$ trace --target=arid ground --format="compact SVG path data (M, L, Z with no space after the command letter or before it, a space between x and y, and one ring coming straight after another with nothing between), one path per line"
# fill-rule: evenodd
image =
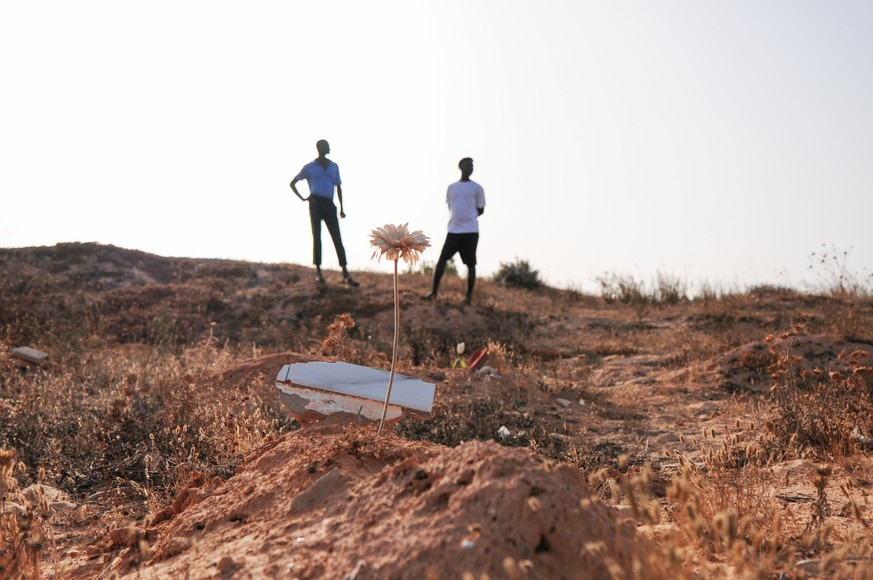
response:
M301 426L281 404L274 381L281 366L293 362L339 360L388 369L393 335L392 277L387 273L355 272L362 286L349 288L330 270L326 289L315 286L313 270L304 266L162 257L98 244L63 244L47 248L0 248L0 576L32 578L715 578L873 578L873 299L868 287L835 283L813 292L766 286L738 290L710 289L690 299L681 281L665 278L650 287L621 276L603 277L603 295L480 280L473 305L463 305L464 279L448 275L440 302L421 302L431 283L425 269L400 275L400 371L437 385L432 416L396 420L377 438L375 424L342 414ZM16 356L16 347L30 347L50 355L38 365ZM488 347L483 367L463 367L471 351ZM327 327L347 312L355 326L331 333Z

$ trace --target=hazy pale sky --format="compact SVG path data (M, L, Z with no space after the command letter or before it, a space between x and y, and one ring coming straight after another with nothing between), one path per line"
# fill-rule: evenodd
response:
M341 170L347 218L340 222L351 270L391 271L370 259L369 230L387 223L405 223L430 235L434 244L423 259L434 262L447 230L446 186L459 178L458 159L471 156L487 199L479 248L480 276L494 273L502 262L525 259L551 284L592 290L603 272L628 273L647 280L660 270L690 281L741 285L765 282L793 285L816 276L807 270L809 255L825 246L850 251L848 267L861 272L873 263L873 1L752 0L732 2L667 1L435 0L283 2L155 1L149 3L74 1L0 3L0 247L94 241L164 255L312 264L308 208L293 195L287 184L316 153L315 142L325 137ZM339 267L326 230L324 268Z

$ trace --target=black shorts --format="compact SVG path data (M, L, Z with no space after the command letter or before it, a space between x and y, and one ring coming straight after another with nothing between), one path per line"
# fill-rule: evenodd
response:
M462 261L466 266L476 266L476 255L479 237L479 233L464 233L460 234L448 233L442 249L441 254L439 259L447 261L453 257L456 253L460 253Z

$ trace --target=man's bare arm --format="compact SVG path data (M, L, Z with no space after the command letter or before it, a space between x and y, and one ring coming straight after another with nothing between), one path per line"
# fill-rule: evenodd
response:
M304 198L299 192L296 187L296 183L302 179L300 177L296 177L289 183L290 187L297 196L303 201L307 201L308 198Z

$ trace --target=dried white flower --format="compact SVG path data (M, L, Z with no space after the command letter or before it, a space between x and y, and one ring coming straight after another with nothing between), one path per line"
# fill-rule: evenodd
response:
M399 337L399 314L400 310L398 284L398 259L402 258L406 263L417 263L420 254L430 245L429 238L420 231L409 232L407 224L399 225L387 224L371 231L371 244L375 249L372 257L376 257L380 260L383 255L394 262L394 273L393 280L395 321L394 340L388 386L377 436L380 434L384 424L394 380Z
M375 249L372 257L380 259L384 256L390 260L395 261L401 258L408 263L417 263L421 253L431 245L427 236L420 230L412 232L408 230L407 224L399 225L387 224L371 231L371 244Z

